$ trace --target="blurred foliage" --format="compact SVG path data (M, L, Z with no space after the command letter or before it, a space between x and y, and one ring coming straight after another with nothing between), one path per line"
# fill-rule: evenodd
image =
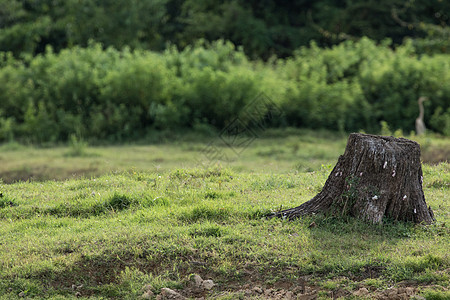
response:
M168 0L107 0L103 1L83 0L0 0L0 51L11 51L17 56L21 54L35 54L44 52L48 44L57 51L75 45L85 46L92 40L102 43L106 46L114 46L120 48L126 45L135 48L142 47L156 49L164 47L161 29L164 25L166 14L165 6Z
M236 45L242 45L247 55L252 59L259 58L267 59L274 55L281 57L290 56L296 48L309 45L311 40L316 40L319 46L329 46L347 40L353 40L366 36L378 42L388 37L397 45L402 43L406 37L413 38L418 50L428 53L433 52L448 53L449 49L448 29L450 6L450 2L439 0L391 0L371 1L355 0L283 1L267 0L263 1L225 0L221 1L205 0L106 0L102 1L88 0L0 0L0 51L10 51L17 55L43 53L49 44L57 52L64 48L77 45L87 46L90 40L101 43L106 47L113 46L119 49L127 45L133 49L162 50L169 44L174 44L181 48L194 44L199 38L211 41L219 39L230 40Z
M212 43L200 41L181 50L173 46L161 53L125 48L119 51L111 47L105 49L99 44L90 44L87 48L75 47L55 53L49 46L45 53L22 60L15 59L10 55L2 55L0 63L0 141L17 140L34 143L66 141L74 134L90 141L96 139L118 141L142 138L156 130L171 130L188 127L195 128L204 123L222 130L244 113L257 115L248 106L260 93L264 93L282 114L275 114L270 126L292 126L316 129L325 128L337 131L358 131L380 132L380 121L385 121L393 130L402 129L405 133L414 130L415 119L419 113L417 98L425 95L431 100L425 102L425 122L431 130L448 135L450 121L450 61L446 54L417 54L411 41L392 50L390 40L377 45L374 41L364 38L356 42L347 41L329 48L319 48L315 43L299 49L289 58L272 59L268 62L250 61L241 49L230 42L218 41ZM258 117L265 118L271 113L269 105L259 105ZM253 118L240 118L245 127Z

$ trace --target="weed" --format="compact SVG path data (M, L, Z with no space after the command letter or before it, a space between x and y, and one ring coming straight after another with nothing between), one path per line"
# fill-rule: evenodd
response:
M223 194L219 192L215 191L207 191L205 194L205 199L215 199L222 198L223 196Z
M385 286L385 282L382 279L378 278L368 278L363 281L364 284L370 287L377 288L383 288L381 287Z
M384 136L391 136L392 134L392 132L387 122L385 121L381 121L380 123L381 129L380 134Z
M85 141L80 137L74 134L71 134L69 138L69 146L70 150L67 154L67 156L76 157L86 156L86 149L88 145L86 141Z
M338 281L334 281L330 280L325 282L322 284L322 287L328 290L333 290L337 289L340 285Z
M350 176L345 178L346 186L346 190L342 194L339 200L335 202L334 207L330 210L335 213L337 212L341 212L341 216L349 215L357 199L358 195L358 187L360 178L357 176Z
M170 204L169 200L165 197L163 197L159 196L154 198L152 197L147 196L147 197L144 196L141 202L143 207L163 206L169 206Z

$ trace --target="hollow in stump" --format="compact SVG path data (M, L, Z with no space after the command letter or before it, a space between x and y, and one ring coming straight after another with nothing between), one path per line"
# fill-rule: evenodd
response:
M343 216L353 216L372 223L382 223L384 218L415 223L429 224L435 221L431 208L427 206L422 188L423 178L420 157L420 148L419 144L409 139L354 133L349 136L344 154L340 156L336 165L330 174L321 192L307 202L297 207L280 211L271 215L290 219L306 215L322 213Z

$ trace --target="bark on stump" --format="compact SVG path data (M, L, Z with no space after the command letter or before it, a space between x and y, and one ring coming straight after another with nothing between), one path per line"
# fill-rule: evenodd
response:
M427 208L422 187L423 177L420 159L420 149L419 144L409 139L353 133L349 137L344 154L340 156L336 165L330 174L321 192L307 202L297 207L281 211L273 215L290 219L306 215L320 213L330 213L336 215L350 215L374 223L381 223L385 217L395 220L426 224L430 224L435 220L431 208Z

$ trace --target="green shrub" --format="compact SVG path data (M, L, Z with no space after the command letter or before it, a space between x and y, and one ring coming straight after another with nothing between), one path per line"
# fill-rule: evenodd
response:
M385 121L394 129L411 132L419 112L417 100L420 96L427 96L430 100L425 102L425 123L430 130L449 136L450 82L450 61L447 54L424 55L415 53L414 44L408 42L394 50L390 48L390 42L386 41L378 45L366 38L356 41L347 41L329 48L319 48L315 44L299 49L291 58L250 62L242 51L229 42L220 41L209 43L201 41L180 51L172 47L162 53L148 51L105 49L99 44L91 44L85 48L75 47L56 53L49 47L42 55L17 60L5 52L0 55L0 142L15 140L23 142L41 143L68 141L73 134L79 134L89 141L100 140L121 141L139 139L158 131L192 128L206 125L221 130L238 117L245 124L251 123L249 104L254 103L262 92L270 101L269 105L259 105L258 118L267 117L271 108L281 111L265 126L288 126L331 129L337 131L359 131L380 132L380 121Z
M187 48L180 52L173 48L165 53L168 65L175 73L184 87L174 91L173 99L188 116L184 123L191 126L198 121L206 122L222 129L225 125L238 116L243 107L256 97L261 90L256 74L251 67L242 51L237 49L229 42L218 41L211 44L200 41L196 46Z
M441 129L440 132L444 134L446 136L450 136L450 108L448 108L444 113L442 107L439 106L434 112L433 116L431 117L430 124L433 128L437 128Z

